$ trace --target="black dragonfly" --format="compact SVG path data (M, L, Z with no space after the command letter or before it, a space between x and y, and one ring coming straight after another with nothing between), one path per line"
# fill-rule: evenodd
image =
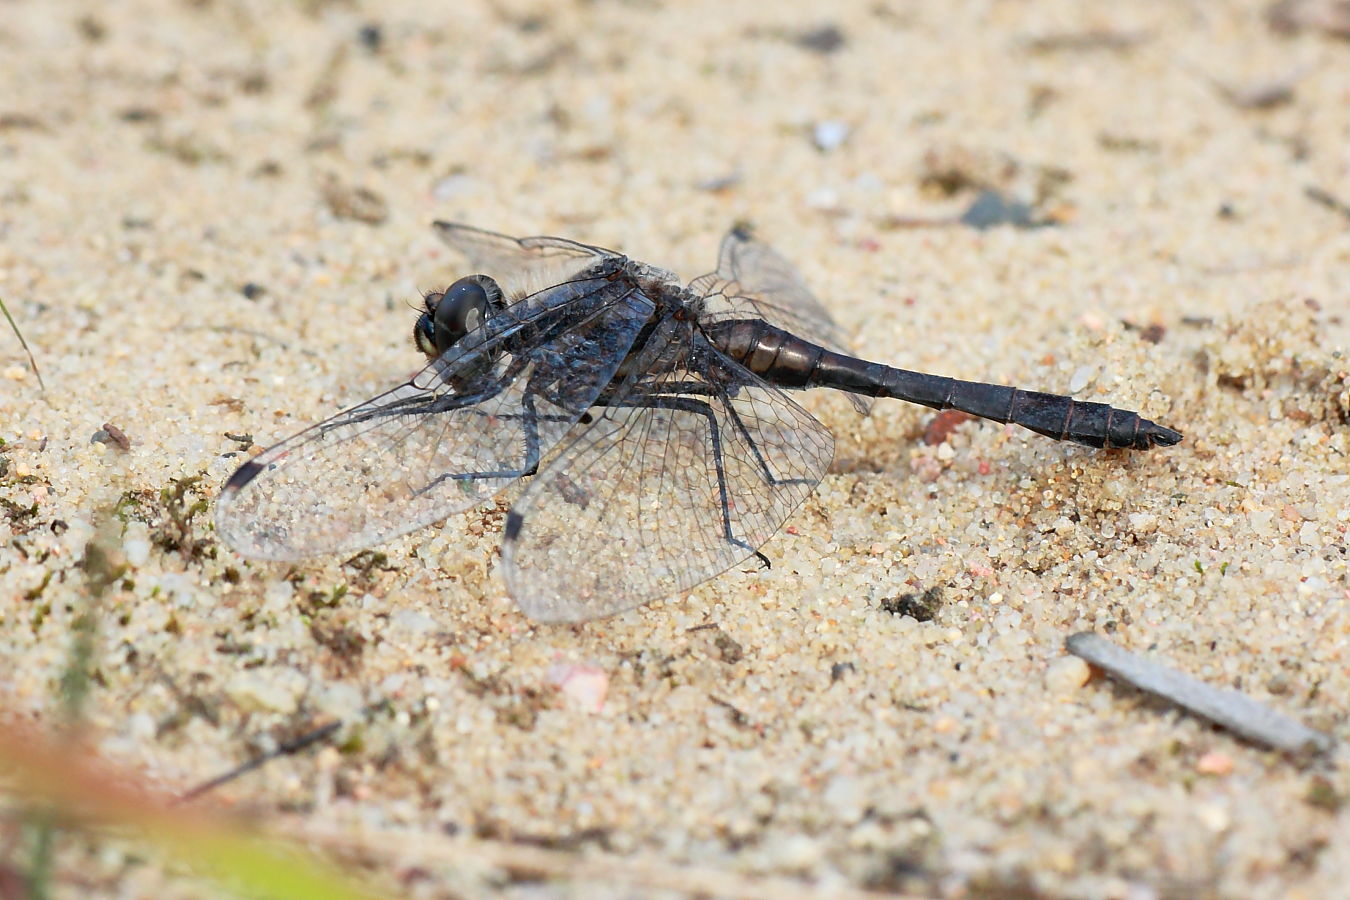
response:
M890 397L1019 425L1049 437L1099 448L1142 450L1179 443L1183 435L1132 412L1062 396L897 369L850 356L842 333L790 263L738 226L723 239L717 270L682 286L673 274L602 248L553 237L513 238L457 224L437 222L436 231L479 271L426 298L413 338L430 363L408 382L280 442L241 466L226 483L216 508L217 532L244 556L284 560L364 549L483 503L518 480L531 475L505 519L501 567L508 591L530 617L543 622L575 622L607 616L693 586L759 553L759 549L818 484L832 459L834 439L826 427L789 397L786 390L826 387L847 391L865 413L868 397Z

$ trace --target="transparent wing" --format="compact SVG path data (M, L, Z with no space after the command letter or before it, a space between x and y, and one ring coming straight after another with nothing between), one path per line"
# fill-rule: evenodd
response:
M727 234L720 245L718 270L693 280L689 287L706 301L704 318L709 321L756 316L812 342L841 353L855 354L848 339L821 303L811 292L794 266L766 244L756 239L747 226L738 225ZM849 400L861 414L870 411L871 401L851 393Z
M821 303L810 291L793 265L766 244L756 239L747 227L737 226L726 235L721 243L717 270L694 280L691 285L695 292L710 299L716 318L743 317L748 311L801 337L840 352L852 353L847 338Z
M630 379L607 406L594 410L595 420L531 481L508 517L503 544L504 575L509 591L529 616L544 622L574 622L602 617L690 588L749 557L778 530L785 519L815 488L832 459L833 439L827 429L785 395L715 351L685 323L667 320L647 343L636 371L660 370L675 348L693 350L656 377Z
M465 256L476 273L489 275L500 285L507 300L513 302L559 283L573 279L598 261L606 259L623 259L622 255L609 250L555 237L534 237L516 238L456 223L437 221L432 226L444 242Z
M540 455L556 444L608 383L653 309L652 302L625 282L600 277L556 287L499 314L404 385L339 414L272 447L238 469L224 487L216 507L216 528L226 542L244 555L272 559L293 559L323 553L349 552L421 528L452 513L479 504L536 466Z

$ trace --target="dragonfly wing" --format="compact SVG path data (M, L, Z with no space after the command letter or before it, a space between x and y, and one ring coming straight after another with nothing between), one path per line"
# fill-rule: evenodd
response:
M555 237L534 237L516 238L456 223L437 221L432 226L442 240L465 257L475 272L490 276L500 285L508 302L513 302L551 286L572 280L599 261L607 259L622 259L622 255L609 250Z
M828 430L780 390L765 383L712 348L684 322L668 320L648 340L634 369L641 372L676 345L691 347L684 362L654 376L631 378L592 412L595 418L528 486L509 515L503 545L504 576L510 592L529 616L543 622L576 622L608 616L656 598L686 590L750 557L815 488L832 459L833 439Z
M409 382L280 442L245 464L229 479L216 506L216 528L225 541L244 555L272 559L293 559L324 553L350 552L422 527L481 503L530 470L567 432L611 379L653 308L652 302L625 282L600 278L559 287L497 314L468 338L479 338L474 346L452 349ZM535 332L548 337L535 343L528 339ZM566 320L568 328L549 327Z
M755 238L747 226L736 226L726 235L721 244L717 270L694 280L689 287L705 299L708 321L754 316L836 352L854 355L848 339L826 309L810 290L795 267L769 246ZM849 398L860 413L867 414L871 402L852 393Z

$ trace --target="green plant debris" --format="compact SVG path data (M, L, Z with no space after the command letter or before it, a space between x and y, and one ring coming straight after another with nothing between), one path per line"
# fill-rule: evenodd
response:
M49 585L55 575L54 571L49 569L45 573L41 582L33 588L24 593L24 599L31 602L39 599Z
M46 619L51 614L51 605L47 602L42 602L34 608L32 619L32 629L35 634L40 631Z
M1318 775L1313 777L1309 784L1304 799L1307 804L1315 808L1331 813L1337 813L1343 808L1346 799L1325 776Z
M123 575L126 566L115 562L118 551L108 530L106 521L85 548L82 566L86 582L86 595L71 628L72 637L59 688L62 705L63 731L66 736L77 734L83 724L85 703L92 685L96 680L91 674L95 657L98 619L101 599L108 588ZM59 804L43 804L27 814L26 830L31 833L31 855L25 882L29 898L49 897L54 867L54 850L57 833L56 822ZM50 611L50 604L44 604L34 618L35 632ZM30 600L37 599L51 579L53 573L49 570L41 585L31 593Z
M349 589L345 582L337 585L325 595L319 592L311 595L311 604L316 609L330 609L336 607L348 593Z
M28 729L17 728L0 735L0 763L33 803L51 811L51 818L61 820L63 829L114 825L125 840L143 842L196 868L238 896L287 900L369 900L375 896L368 887L345 877L335 866L327 865L277 836L248 833L223 819L175 810L169 801L153 795L132 773L111 773L106 764L95 765L83 754L73 751L68 743L52 741ZM23 875L28 899L52 896L52 840L34 825L31 830L30 859L34 864L45 859L44 866L30 865Z
M190 560L215 557L215 540L197 534L197 518L209 509L209 498L200 486L206 473L199 473L193 476L171 479L170 483L157 492L144 489L123 491L111 513L123 526L133 520L142 522L149 526L152 543L166 552L175 552Z
M196 166L208 163L229 161L229 155L219 148L190 135L185 135L171 138L156 136L148 138L145 143L146 149L152 152L164 154L187 166Z

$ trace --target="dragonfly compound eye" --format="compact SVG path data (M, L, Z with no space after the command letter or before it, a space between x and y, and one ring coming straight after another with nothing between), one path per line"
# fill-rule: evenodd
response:
M425 311L418 317L413 330L413 341L418 350L431 359L435 359L439 354L436 348L435 336L434 313L436 307L443 295L437 291L425 296Z
M438 353L443 353L466 335L480 327L488 316L502 308L502 292L494 280L484 275L474 275L460 279L450 286L433 306L428 302L432 328L431 342Z

